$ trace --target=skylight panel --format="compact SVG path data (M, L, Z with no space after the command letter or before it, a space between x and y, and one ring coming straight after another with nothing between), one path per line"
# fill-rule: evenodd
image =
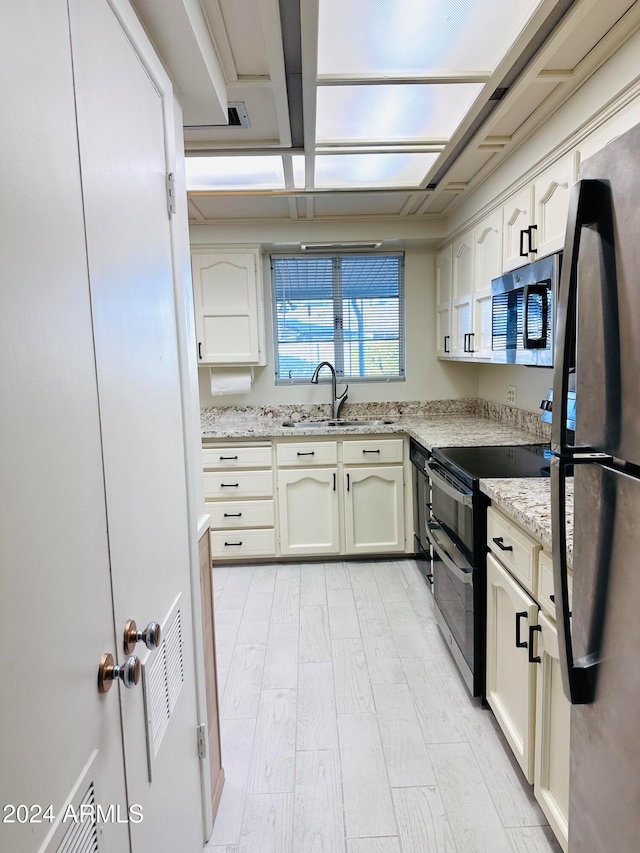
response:
M317 116L316 133L318 143L333 141L369 141L380 142L417 141L431 138L450 139L483 88L481 83L444 83L429 85L371 85L349 86L319 86L317 92Z
M186 157L186 181L188 190L245 190L268 189L285 189L285 181L281 156L214 156L212 157Z
M418 187L440 154L420 153L397 153L391 154L355 154L315 155L315 187L320 188L359 188L382 187Z
M479 72L492 73L540 4L540 0L401 0L319 0L318 74L341 75L408 76L446 75Z
M294 179L294 189L304 189L306 184L305 177L305 159L304 155L292 155L292 163Z

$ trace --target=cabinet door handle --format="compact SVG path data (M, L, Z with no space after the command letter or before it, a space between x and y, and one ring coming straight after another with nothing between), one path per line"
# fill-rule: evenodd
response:
M347 491L350 491L350 476L348 472L346 476L347 484Z
M520 257L527 257L529 253L524 251L524 241L525 235L529 235L529 228L520 230L520 244L519 249L520 249L519 253Z
M202 360L202 346L201 342L198 342L198 355L200 360Z
M469 345L468 352L472 354L475 350L474 344L472 340L474 338L475 334L476 333L469 333Z
M537 254L537 248L533 248L532 244L533 242L533 231L537 231L537 225L530 225L527 230L528 236L528 249L530 253Z
M333 491L335 492L337 489L337 476L335 472L333 474Z
M311 456L315 455L315 452L311 451L312 452L297 452L297 456Z
M449 348L447 343L450 339L450 335L445 335L444 338L444 345L443 350L444 348L444 353L446 354L450 353L450 348Z
M380 449L372 450L363 449L363 454L370 453L378 454L381 452Z
M223 517L227 518L230 517L238 517L238 518L242 516L242 515L241 511L240 513L225 513L224 512Z
M542 632L542 625L530 625L529 628L529 642L528 659L530 663L541 663L541 659L539 655L533 655L533 638L534 632Z
M242 546L243 542L242 541L236 542L226 542L225 540L225 544L224 542L225 547L231 547Z
M239 483L229 484L220 483L221 487L221 488L234 487L238 487L239 485Z
M219 457L220 461L234 460L238 460L238 456L237 455L235 456L221 456Z
M513 551L513 546L505 546L503 543L504 540L503 537L493 537L492 540L498 547L501 551Z
M521 619L528 616L528 611L522 611L520 612L516 612L515 617L515 644L517 648L527 648L527 642L521 639Z

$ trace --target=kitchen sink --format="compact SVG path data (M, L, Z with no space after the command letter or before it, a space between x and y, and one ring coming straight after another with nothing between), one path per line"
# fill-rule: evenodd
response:
M320 428L329 427L336 427L361 426L365 427L372 426L380 426L393 424L394 420L384 419L353 419L349 420L345 419L332 420L331 418L326 420L309 420L295 421L287 420L282 423L282 427L299 428L311 428L316 427Z

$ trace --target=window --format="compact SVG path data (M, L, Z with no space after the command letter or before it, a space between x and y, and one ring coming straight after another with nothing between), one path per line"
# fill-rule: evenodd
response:
M274 317L274 337L276 368L276 384L308 383L318 363L326 360L333 364L338 375L346 380L373 381L404 380L405 370L404 347L404 254L386 254L295 257L271 256Z

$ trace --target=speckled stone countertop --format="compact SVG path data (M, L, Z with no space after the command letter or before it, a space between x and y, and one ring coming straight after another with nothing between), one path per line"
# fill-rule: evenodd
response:
M393 424L373 426L325 427L282 427L282 421L271 418L255 418L251 421L228 418L219 419L203 427L202 433L203 439L257 438L308 436L371 435L407 433L428 449L435 447L458 446L517 445L540 443L541 438L532 433L486 418L475 415L430 415L426 416L400 416L393 419Z
M552 544L551 521L551 499L550 478L537 478L487 479L480 481L481 490L489 497L496 506L514 519L520 526L529 531L550 549ZM567 482L566 502L567 512L567 559L572 563L573 557L573 533L574 495L573 482L570 478Z

